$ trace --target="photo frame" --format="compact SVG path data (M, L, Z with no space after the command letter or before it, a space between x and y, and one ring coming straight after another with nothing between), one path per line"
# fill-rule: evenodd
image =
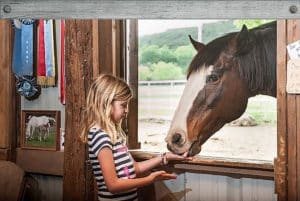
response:
M21 127L20 144L21 148L35 149L50 150L55 150L53 151L59 150L60 144L60 111L53 110L23 110L21 117Z

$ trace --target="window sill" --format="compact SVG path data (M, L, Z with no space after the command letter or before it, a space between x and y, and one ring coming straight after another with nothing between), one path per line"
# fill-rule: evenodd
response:
M236 159L230 158L224 158L196 156L193 161L185 162L170 162L165 169L169 169L171 171L183 171L197 173L202 173L228 176L236 178L257 178L261 179L274 180L274 166L271 161L255 160ZM140 161L149 159L157 156L162 153L156 152L147 152L140 150L130 150L133 157L136 161Z

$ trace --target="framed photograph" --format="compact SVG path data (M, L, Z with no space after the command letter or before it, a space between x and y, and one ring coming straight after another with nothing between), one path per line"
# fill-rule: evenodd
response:
M60 111L42 110L23 110L21 117L21 138L20 140L21 148L37 149L50 150L59 150L60 144Z

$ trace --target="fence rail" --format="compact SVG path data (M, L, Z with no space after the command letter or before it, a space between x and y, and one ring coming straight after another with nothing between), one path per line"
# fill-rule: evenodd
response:
M139 86L147 86L162 85L170 86L179 85L184 85L186 82L186 80L160 80L156 81L139 81Z

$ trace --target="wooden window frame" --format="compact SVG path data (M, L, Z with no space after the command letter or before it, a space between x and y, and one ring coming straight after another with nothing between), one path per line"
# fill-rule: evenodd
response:
M179 162L169 164L168 168L192 172L205 173L229 176L237 178L247 177L248 178L259 178L263 179L274 180L274 165L272 162L264 160L250 160L216 157L210 157L196 156L192 162L179 163ZM155 157L161 153L155 152L143 151L138 140L138 20L128 20L129 26L127 26L128 35L127 40L128 59L127 64L127 80L134 93L134 97L129 107L130 112L128 118L129 147L133 156L137 160L146 160Z

